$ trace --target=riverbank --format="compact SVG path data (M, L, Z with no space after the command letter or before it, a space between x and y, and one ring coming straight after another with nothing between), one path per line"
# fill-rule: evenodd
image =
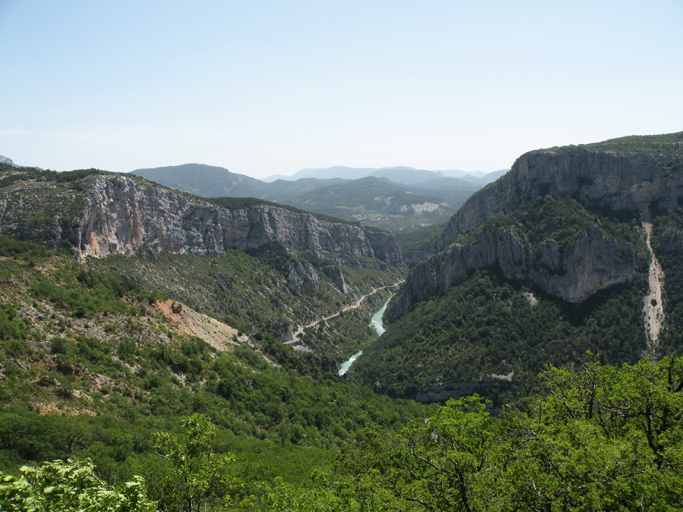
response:
M369 325L376 330L377 334L381 336L385 331L383 324L383 316L386 309L391 298L391 297L383 304L382 308L373 314L371 321ZM349 369L355 360L361 355L362 355L363 351L361 350L350 357L347 361L342 364L338 373L341 376L345 374Z

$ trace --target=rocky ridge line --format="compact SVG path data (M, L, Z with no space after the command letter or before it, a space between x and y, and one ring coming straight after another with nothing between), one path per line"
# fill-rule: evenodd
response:
M298 268L295 277L305 281L313 278L309 262L324 258L337 264L375 268L402 264L399 245L390 233L368 230L354 225L324 221L312 215L272 206L257 206L241 209L229 210L192 196L167 189L142 179L116 175L92 175L79 182L76 189L49 183L28 184L4 191L0 201L0 230L15 233L22 238L46 241L50 248L60 247L66 241L73 245L77 258L81 261L88 257L99 258L117 254L151 255L162 252L220 256L230 249L239 249L254 255L293 253L302 260L303 268Z
M521 156L506 175L473 195L452 218L440 238L432 244L424 247L420 255L424 259L411 271L404 286L387 311L388 319L395 320L411 309L413 305L439 294L460 283L468 271L494 266L500 269L507 279L529 280L546 292L570 302L580 302L601 290L617 284L631 283L635 277L636 269L647 263L635 257L631 244L620 246L605 237L597 226L560 255L556 241L546 240L537 258L532 258L530 249L509 231L489 229L478 235L477 240L470 244L453 244L457 237L471 231L496 214L509 212L536 198L570 196L588 208L605 214L637 216L648 222L653 215L671 213L683 205L683 166L664 167L651 155L636 153L629 154L581 149L534 150Z
M77 251L80 259L90 256L101 257L113 254L138 254L145 251L220 255L229 247L251 252L278 250L277 245L283 245L304 252L316 259L322 252L341 258L375 258L394 266L402 262L396 240L388 233L367 231L352 225L322 221L313 216L271 206L257 206L242 210L226 210L207 202L158 187L145 186L128 177L95 176L77 235Z
M584 149L568 150L539 150L526 153L517 160L507 174L470 197L452 218L442 236L433 248L437 252L445 250L457 236L471 231L493 215L511 211L521 206L524 202L549 195L553 197L571 196L587 207L608 212L636 212L648 221L653 213L670 213L683 204L683 169L672 170L663 168L653 157L643 154L620 154L604 151L592 151Z

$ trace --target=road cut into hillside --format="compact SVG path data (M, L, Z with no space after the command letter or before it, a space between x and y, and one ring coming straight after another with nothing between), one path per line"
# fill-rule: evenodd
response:
M297 330L293 333L292 337L287 341L284 344L292 346L295 350L304 351L310 351L310 349L304 345L302 343L299 337L306 329L317 326L320 323L329 320L338 316L343 312L353 310L359 308L366 299L381 290L384 290L395 287L403 283L406 280L401 280L392 284L381 287L373 288L372 291L362 296L354 303L345 306L339 311L333 314L318 319L306 325L301 325L297 326Z

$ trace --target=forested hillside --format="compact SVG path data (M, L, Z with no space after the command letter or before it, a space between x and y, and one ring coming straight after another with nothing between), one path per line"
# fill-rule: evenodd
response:
M439 234L432 228L397 239L389 233L252 199L201 199L134 178L93 170L58 173L6 166L0 167L0 454L0 508L4 510L375 511L677 510L681 508L683 359L678 358L683 327L683 170L678 135L653 140L627 139L577 148L554 148L522 156L508 174L470 199ZM370 316L392 296L382 337L369 326ZM444 249L406 271L399 247L415 258L453 238ZM363 350L347 375L338 376L340 362Z
M73 457L92 459L99 477L111 483L122 482L140 474L146 478L145 491L151 499L162 499L164 482L173 474L172 462L155 454L153 432L169 432L176 436L184 430L179 418L201 412L218 428L213 445L217 453L232 453L235 458L229 468L242 482L239 493L254 492L256 483L265 484L279 477L293 486L310 486L314 483L300 479L314 467L325 468L333 462L335 451L349 438L361 436L363 428L371 423L395 428L423 413L424 408L413 402L391 400L314 367L308 376L306 359L300 360L293 349L284 345L267 356L268 341L250 338L204 316L193 317L205 330L194 329L205 338L190 334L187 324L168 312L169 308L189 313L188 305L166 300L159 292L150 292L135 281L92 270L76 262L70 254L46 250L39 244L17 241L0 234L0 404L0 470L15 475L20 465ZM278 355L285 367L272 361Z
M350 373L377 391L398 397L409 397L431 402L479 392L501 405L539 389L538 373L548 364L561 365L577 361L589 349L604 364L635 363L644 356L653 360L681 353L681 278L683 179L683 145L680 134L648 137L631 137L582 146L535 151L520 157L508 174L473 196L453 217L435 246L444 249L415 266L387 309L388 331L359 358Z
M147 181L93 170L58 173L5 166L0 178L0 228L21 238L37 240L75 256L92 269L136 283L147 290L188 305L223 322L264 345L274 358L286 366L291 356L285 342L298 350L298 357L310 372L333 371L341 362L377 335L367 324L374 308L388 298L388 288L404 276L399 247L392 235L325 217L319 218L302 211L279 207L256 200L224 199L209 203L192 196L171 191ZM302 327L356 304L354 308L336 318L292 336Z

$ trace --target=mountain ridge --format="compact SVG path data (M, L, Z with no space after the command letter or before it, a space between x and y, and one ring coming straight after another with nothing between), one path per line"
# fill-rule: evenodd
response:
M481 186L481 182L446 177L438 173L407 168L391 168L377 171L370 175L351 180L336 178L304 177L291 181L281 179L268 183L232 173L226 169L198 164L186 164L181 166L138 170L133 173L169 187L181 190L205 197L254 197L314 212L397 232L445 221L463 202L467 197ZM363 190L362 183L372 183L379 179L387 180L386 186L371 194L369 189ZM332 196L337 200L332 205L329 200Z
M356 378L394 396L421 396L427 400L464 396L477 381L481 392L511 399L515 389L529 389L544 364L566 364L581 357L581 349L601 354L602 361L614 364L681 353L676 338L683 328L680 255L683 241L683 133L647 137L629 137L587 145L531 151L519 157L508 174L472 195L452 218L439 238L421 253L427 257L413 267L386 310L387 333L358 359L351 371Z
M376 257L390 265L401 264L400 252L394 238L387 233L366 230L357 226L320 220L310 214L273 206L256 206L230 211L196 197L162 188L155 184L123 175L94 173L82 179L79 190L46 188L38 183L33 186L33 195L22 194L23 190L10 189L0 201L0 229L19 232L26 238L48 238L55 247L67 241L73 245L79 258L105 256L111 254L137 254L148 251L220 255L226 248L236 248L247 251L262 251L277 241L297 250L328 253L338 258ZM47 196L65 209L49 220L49 214L36 218L48 205L42 204Z
M570 197L588 209L613 216L633 218L649 221L653 215L668 214L683 206L683 132L663 136L629 137L576 147L572 146L531 151L519 157L507 174L470 197L450 220L439 239L421 254L448 252L452 255L472 246L467 243L456 251L451 245L497 215L503 215L516 209L526 202L547 198ZM552 287L540 275L550 275L549 268L559 273L561 265L557 262L564 259L553 246L546 245L547 253L538 257L540 263L546 270L540 274L536 272L535 282L548 293ZM420 296L424 300L425 269L415 271L423 277L413 284L408 280L406 286L413 290L412 299L403 296L402 306L390 313L394 319L404 313ZM442 276L437 287L430 287L433 293L443 293L458 279L450 273L451 277ZM603 288L595 282L593 286L570 300L574 301ZM625 274L601 282L606 286L611 282L623 282L628 279ZM619 257L616 252L609 256L605 253L600 254L616 265ZM529 266L528 259L521 258L518 264L525 268ZM483 258L490 265L501 261L497 258ZM553 294L570 298L558 289ZM462 272L466 272L474 263L470 261ZM432 263L423 262L422 267L431 268ZM564 273L576 271L562 266ZM505 274L511 276L516 273L510 271Z
M234 199L212 202L167 188L139 177L91 170L58 173L0 166L0 230L22 239L39 241L49 248L68 253L87 266L137 282L168 297L200 306L199 312L211 315L239 328L273 336L271 349L279 354L276 341L288 328L331 313L371 288L385 286L399 279L403 271L400 249L393 235L379 230L317 217L312 214L255 200ZM362 319L367 313L365 304L352 318L331 322L320 329L307 330L305 340L296 347L310 351L308 344L316 348L315 358L321 368L335 369L338 359L373 335Z

